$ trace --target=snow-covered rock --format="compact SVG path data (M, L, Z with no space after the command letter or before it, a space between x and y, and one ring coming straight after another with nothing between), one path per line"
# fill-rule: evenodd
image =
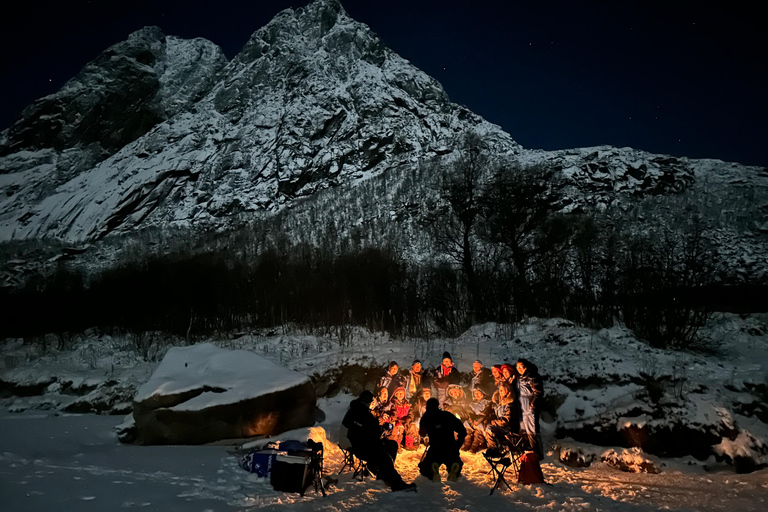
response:
M136 442L140 444L200 444L223 439L234 439L261 435L270 436L289 430L312 425L315 421L316 397L313 385L308 377L280 366L251 352L240 350L226 350L207 343L170 349L149 380L136 391L133 415L136 427Z
M661 471L657 466L640 448L635 447L630 449L625 449L618 452L614 449L610 449L604 452L601 456L602 461L617 469L627 472L642 473L660 473Z

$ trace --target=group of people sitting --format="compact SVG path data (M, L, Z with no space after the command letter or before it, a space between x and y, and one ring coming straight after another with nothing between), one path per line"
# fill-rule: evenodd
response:
M511 436L521 434L525 436L530 449L543 459L543 451L539 423L539 414L543 390L542 379L536 366L526 359L519 359L515 365L507 364L494 365L488 370L479 359L474 361L471 372L463 374L456 368L449 353L445 351L439 368L425 372L420 361L414 361L409 369L401 372L397 363L391 362L378 383L376 394L366 391L353 401L343 422L355 452L375 450L387 454L389 464L379 452L374 458L374 467L386 466L382 479L393 480L392 488L409 488L397 474L392 463L400 449L417 449L428 437L429 449L419 466L422 474L432 479L439 479L439 466L444 463L449 470L449 479L456 479L461 470L460 449L474 453L488 448L497 451L504 448ZM350 416L366 417L369 431L366 436L366 448L352 440L357 434Z

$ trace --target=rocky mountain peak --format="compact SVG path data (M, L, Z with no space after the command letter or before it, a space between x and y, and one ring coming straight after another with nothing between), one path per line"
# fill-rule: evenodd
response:
M0 135L0 241L55 238L69 242L89 242L145 230L212 228L218 231L290 210L280 222L295 226L296 238L310 237L316 222L332 223L340 234L349 226L372 226L368 238L404 236L410 245L424 198L411 190L426 191L436 183L424 163L454 158L454 140L469 131L480 135L492 158L512 164L549 166L564 178L563 211L615 208L629 196L639 201L650 195L678 194L704 176L724 175L725 164L664 157L625 148L599 148L545 152L524 150L505 131L450 100L438 82L386 47L366 25L350 18L337 0L317 0L302 8L287 9L253 34L243 49L228 63L217 45L202 39L187 40L164 35L158 27L146 27L105 51L56 93L36 101L13 126ZM360 202L360 188L377 186L376 201ZM735 174L746 175L752 170L739 168ZM415 252L429 250L427 242Z

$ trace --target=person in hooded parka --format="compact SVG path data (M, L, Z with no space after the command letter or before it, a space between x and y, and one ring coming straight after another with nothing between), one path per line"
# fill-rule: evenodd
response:
M447 397L443 409L457 416L461 421L465 421L469 416L471 412L469 405L469 403L466 398L463 387L458 384L449 384L447 392L448 396Z
M432 393L431 388L427 387L423 387L420 396L415 398L412 403L412 407L411 411L413 415L414 421L417 425L421 418L426 411L426 404L429 399L432 398Z
M394 467L394 459L397 453L397 444L389 440L381 440L382 430L378 420L372 414L370 408L374 395L368 390L362 392L359 398L352 401L342 421L342 425L347 428L347 436L355 456L367 462L368 469L390 486L393 491L415 488L415 484L406 484Z
M399 386L390 400L390 409L392 416L392 422L394 426L391 438L397 442L401 446L405 446L405 438L407 432L411 437L409 448L413 449L413 434L418 431L413 424L413 416L411 412L412 405L405 397L405 389Z
M517 422L513 421L515 417L513 409L514 405L511 389L505 384L501 384L493 401L493 418L486 432L486 439L488 448L498 451L503 447L510 433L515 432L518 426Z
M449 470L448 479L452 481L457 480L463 465L459 451L463 444L467 434L466 429L460 420L449 412L441 410L437 399L432 398L427 401L427 410L421 419L419 433L421 437L428 436L429 440L429 446L422 461L418 465L421 474L437 482L441 481L439 467L444 463Z
M518 374L516 381L519 407L519 413L520 431L528 435L530 447L538 456L540 461L544 457L540 428L540 406L543 393L543 380L536 365L526 359L519 359L516 365Z
M493 404L481 387L477 387L473 392L473 400L470 406L471 413L469 417L464 423L468 433L463 449L475 453L484 449L487 447L486 434L489 425L493 416Z
M382 424L391 422L392 415L392 405L390 401L390 395L386 386L378 389L377 395L371 405L371 409L373 414Z

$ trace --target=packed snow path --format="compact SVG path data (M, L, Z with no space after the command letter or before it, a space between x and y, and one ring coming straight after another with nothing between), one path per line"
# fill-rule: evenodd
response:
M581 471L547 461L542 467L551 486L512 486L515 491L499 490L491 496L486 464L479 455L463 454L466 475L457 482L437 484L416 475L420 452L403 452L396 465L407 481L416 481L419 492L392 493L380 482L350 480L349 472L342 475L324 498L310 489L304 497L273 491L268 482L239 469L237 458L221 446L135 446L118 443L113 430L119 418L93 415L52 416L0 415L0 509L7 512L66 510L103 512L130 509L168 511L233 511L293 509L310 511L375 510L443 510L477 512L505 510L513 511L550 510L578 511L605 510L632 511L670 510L765 511L768 494L768 469L744 476L727 473L704 474L700 469L667 471L659 475L623 473L599 463ZM332 442L326 443L326 474L336 478L342 455ZM325 425L330 434L337 423ZM340 404L323 404L332 410Z

